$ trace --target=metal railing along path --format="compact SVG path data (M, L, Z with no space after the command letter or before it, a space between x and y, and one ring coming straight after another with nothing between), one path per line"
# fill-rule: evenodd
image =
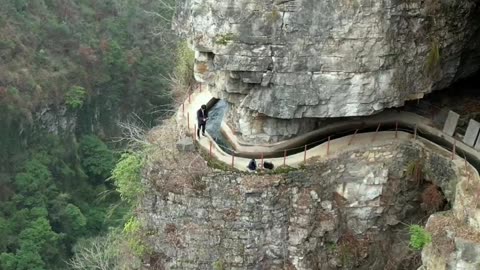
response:
M390 122L386 124L378 123L374 133L371 127L359 128L344 130L336 132L309 142L301 146L281 149L269 153L270 156L279 156L266 159L264 152L258 152L258 159L271 161L276 165L292 166L293 167L306 163L308 159L315 157L324 158L332 154L332 156L342 150L337 144L341 144L344 150L352 148L365 147L375 144L376 140L384 142L393 141L401 139L416 139L419 137L417 125L413 124L414 128L407 128L399 125L401 119L397 119L393 127ZM196 112L200 104L204 104L212 98L208 93L197 92L189 95L187 102L181 105L178 114L181 114L186 122L187 129L191 132L195 140L208 154L210 158L215 158L239 170L245 171L250 158L243 158L238 155L234 149L217 144L207 133L207 140L200 138L196 138L195 124L192 121L190 114ZM457 140L453 139L453 144L450 148L444 143L443 147L452 152L452 159L456 158L456 154ZM383 138L377 138L380 134L384 134ZM195 127L192 132L189 127ZM406 133L411 135L406 137ZM370 139L365 139L366 135Z

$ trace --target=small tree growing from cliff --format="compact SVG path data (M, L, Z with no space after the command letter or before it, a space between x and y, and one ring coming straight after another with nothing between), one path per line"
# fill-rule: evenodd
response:
M133 205L134 205L144 191L144 188L141 182L141 171L143 167L144 163L144 158L138 154L130 153L123 154L112 173L112 178L119 192L122 199Z

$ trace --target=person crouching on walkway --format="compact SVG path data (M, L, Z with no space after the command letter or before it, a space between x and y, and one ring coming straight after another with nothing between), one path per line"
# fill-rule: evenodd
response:
M257 165L255 159L251 159L247 167L250 172L255 172L257 168Z
M197 112L197 118L198 124L197 135L199 139L200 137L200 129L202 129L202 135L206 137L205 133L206 123L208 119L208 113L206 109L206 105L202 105L200 109Z

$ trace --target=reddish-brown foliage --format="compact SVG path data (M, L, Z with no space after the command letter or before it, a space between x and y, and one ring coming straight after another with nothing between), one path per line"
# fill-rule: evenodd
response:
M108 40L104 39L101 39L100 44L99 46L102 52L103 53L104 53L109 49L109 45Z
M348 259L348 264L352 264L355 265L359 263L363 259L367 257L368 253L368 247L370 240L368 236L358 238L352 231L348 230L339 237L338 244L340 254L344 259ZM345 260L343 263L347 263Z
M432 213L440 210L444 205L445 199L443 195L437 186L433 184L429 184L425 189L422 194L422 208L426 211L430 213Z
M7 92L7 89L4 87L0 86L0 99L1 99L6 96Z
M80 47L78 50L79 53L83 60L90 64L92 64L96 62L97 61L97 57L94 49L93 49L89 47Z
M176 233L177 229L175 224L173 224L169 223L168 225L167 223L164 229L165 233L168 234L172 233Z
M342 196L342 195L337 192L333 192L333 199L336 204L336 205L338 208L342 207L347 203L347 199Z
M197 72L203 74L209 71L209 69L208 65L204 63L201 63L197 65Z

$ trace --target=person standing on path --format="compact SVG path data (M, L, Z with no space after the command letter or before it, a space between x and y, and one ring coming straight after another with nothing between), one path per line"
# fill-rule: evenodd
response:
M255 159L251 159L247 167L248 168L250 172L255 172L257 168L257 165Z
M200 129L202 129L202 135L205 136L206 121L208 120L208 113L206 109L206 105L202 105L200 109L197 112L197 118L198 124L197 135L199 139L200 137Z

